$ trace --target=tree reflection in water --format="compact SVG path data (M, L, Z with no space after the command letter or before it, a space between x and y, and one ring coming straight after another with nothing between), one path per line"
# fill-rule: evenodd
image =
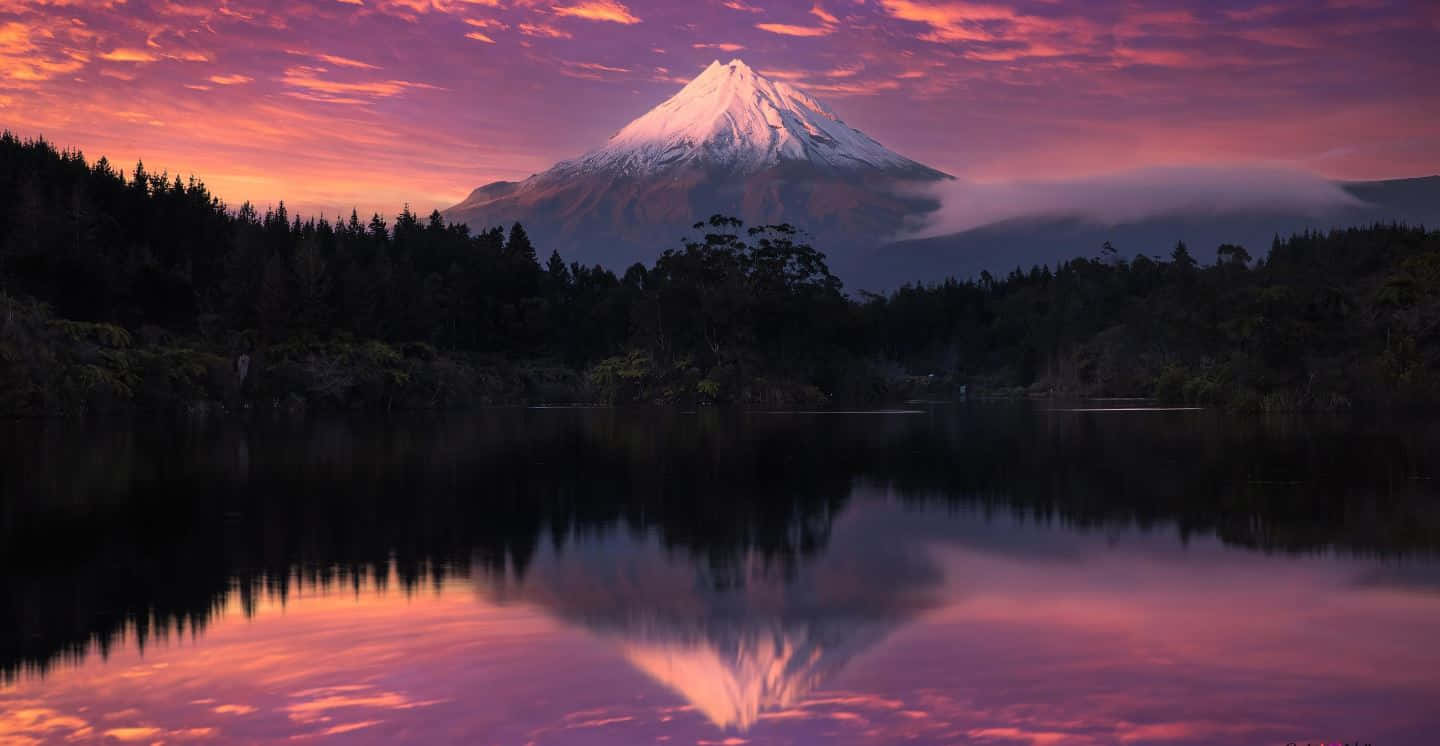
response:
M765 707L791 700L851 655L927 604L924 561L901 546L838 547L830 540L836 518L853 508L856 485L893 495L920 511L966 509L1089 532L1133 528L1176 536L1215 535L1227 544L1265 552L1432 556L1440 545L1440 509L1427 458L1440 442L1435 426L1360 420L1235 420L1208 413L1116 415L1032 411L1022 404L937 407L920 416L625 412L608 410L494 410L463 417L393 421L251 422L186 428L21 422L0 429L0 561L0 668L7 678L107 650L129 635L141 648L157 637L199 634L231 597L248 614L264 595L284 599L297 584L325 589L397 582L406 592L468 575L497 600L525 600L621 641L631 662L678 689L685 668L713 666L724 693L687 692L716 723L744 725ZM828 561L879 574L853 584L870 592L851 596L816 585ZM533 568L540 550L598 552L624 544L631 554Z

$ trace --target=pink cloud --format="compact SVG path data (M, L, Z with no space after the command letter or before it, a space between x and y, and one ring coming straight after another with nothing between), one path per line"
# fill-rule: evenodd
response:
M556 14L580 18L587 20L609 22L623 24L636 24L641 22L640 18L634 15L626 5L615 0L586 0L570 5L557 5L552 9Z
M724 51L832 101L842 117L883 142L946 171L980 178L1058 176L1153 165L1266 159L1345 179L1440 173L1440 136L1423 124L1440 119L1440 94L1419 83L1434 76L1440 13L1425 4L1299 4L1283 0L1214 4L1191 0L1140 9L1120 0L1075 5L1034 0L831 0L790 5L721 0L683 5L659 2L373 0L355 6L333 0L246 0L216 5L195 0L130 0L126 2L0 3L0 109L8 127L121 162L136 159L204 177L227 201L287 202L325 211L443 207L489 180L520 178L592 148ZM572 60L594 61L626 73L577 67ZM619 76L628 86L622 95L609 83Z

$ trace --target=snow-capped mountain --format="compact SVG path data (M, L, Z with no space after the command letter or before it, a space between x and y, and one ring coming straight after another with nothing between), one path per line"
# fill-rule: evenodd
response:
M520 182L498 182L478 188L445 215L476 230L521 221L543 251L559 250L566 259L622 270L633 262L652 262L663 250L678 247L693 223L717 213L740 217L750 224L790 223L808 232L847 287L882 291L910 281L977 276L983 269L996 273L1088 255L1109 240L1125 254L1165 252L1180 239L1204 252L1223 242L1263 248L1274 234L1377 222L1435 223L1440 177L1338 185L1364 204L1332 206L1319 213L1260 208L1235 211L1179 210L1113 226L1074 215L1040 212L940 237L912 239L941 206L939 184L950 176L900 155L847 124L831 108L785 82L773 82L738 59L713 63L672 97L622 128L605 145Z
M890 150L863 133L848 126L829 107L783 82L770 81L737 59L725 64L716 61L669 100L624 127L604 146L580 158L557 165L556 171L567 175L600 171L637 175L652 175L690 164L753 173L794 161L840 169L900 170L941 175Z
M566 258L620 269L634 261L652 261L663 249L674 248L692 223L716 213L739 216L750 224L789 222L810 232L819 248L828 251L877 246L938 205L916 187L949 178L946 174L897 154L846 123L826 105L786 83L771 81L738 59L724 64L716 61L672 97L619 130L604 146L520 182L499 182L476 189L466 200L446 210L446 218L479 229L521 221L542 249L558 249Z

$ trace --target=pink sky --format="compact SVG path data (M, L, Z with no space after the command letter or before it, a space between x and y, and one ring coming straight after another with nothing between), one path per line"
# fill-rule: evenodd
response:
M725 0L666 3L640 0L0 0L0 125L130 167L142 156L150 169L200 175L228 202L286 203L303 211L396 211L406 200L422 212L456 202L478 184L518 178L590 149L671 93L713 59L739 57L828 101L843 118L897 151L950 173L983 180L1066 178L1141 166L1264 162L1354 180L1440 173L1439 4L1422 0L1206 0L1055 2L1048 0L829 0L819 3Z

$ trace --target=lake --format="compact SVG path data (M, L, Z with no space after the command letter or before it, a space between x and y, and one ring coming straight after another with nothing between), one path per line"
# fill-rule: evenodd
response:
M924 404L877 413L679 412L568 409L492 410L452 416L142 424L23 421L0 423L0 743L153 742L511 744L1268 744L1307 743L1432 744L1440 740L1440 424L1401 418L1254 418L1199 411L1149 411L1136 402Z

